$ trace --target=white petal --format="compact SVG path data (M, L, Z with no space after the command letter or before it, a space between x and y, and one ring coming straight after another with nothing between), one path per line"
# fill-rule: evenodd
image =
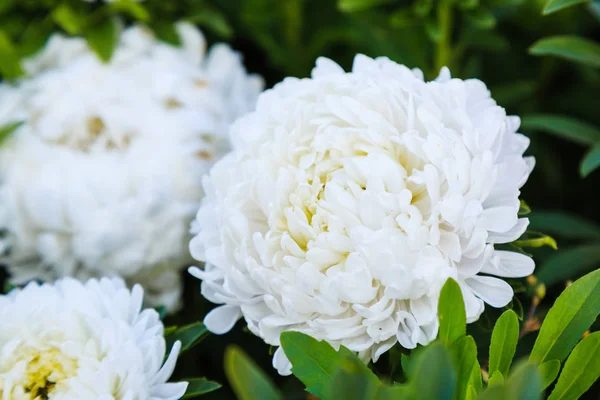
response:
M204 319L204 323L209 331L218 335L226 333L231 330L237 321L242 315L240 307L224 305L211 310Z
M513 291L510 285L503 280L491 277L481 276L470 277L465 279L465 283L473 293L485 302L493 307L498 308L506 306L512 299L513 295Z

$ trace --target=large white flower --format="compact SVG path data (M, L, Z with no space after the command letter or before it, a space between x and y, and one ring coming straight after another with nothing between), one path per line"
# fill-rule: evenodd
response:
M337 346L341 344L373 361L397 342L408 349L429 342L437 336L437 303L442 285L450 276L459 282L464 296L468 321L475 321L484 310L484 302L494 307L505 306L514 293L505 281L488 275L519 278L533 272L533 260L518 253L494 250L494 244L513 241L526 230L528 219L518 219L519 193L533 166L533 159L522 157L530 141L516 132L520 119L506 116L481 81L452 79L446 68L434 82L424 82L421 70L412 71L385 58L372 59L358 55L350 74L328 59L319 59L310 79L288 79L260 96L256 111L240 119L233 127L234 151L215 165L204 183L207 195L193 225L192 256L207 263L204 270L190 269L202 281L202 294L211 301L222 305L206 316L205 325L215 333L225 333L243 315L251 331L277 347L281 331L298 330ZM280 373L288 373L289 364L280 348L273 359Z
M32 400L36 399L65 400L101 399L106 400L178 400L185 392L188 383L166 383L173 371L181 343L176 343L165 362L166 347L163 335L163 325L154 309L142 309L143 290L138 284L129 292L122 280L104 278L100 281L93 279L84 284L70 278L64 278L52 284L31 283L21 290L17 289L0 298L0 398L7 400Z
M225 45L216 45L205 55L205 39L197 29L186 23L177 26L183 42L181 49L159 42L145 29L136 27L125 30L111 62L103 64L80 38L52 37L44 50L26 63L29 77L12 86L4 83L0 91L0 126L14 119L24 122L0 155L0 227L7 232L3 242L13 282L23 283L33 279L47 280L62 276L73 276L83 279L94 276L123 276L130 283L140 283L145 287L150 304L176 308L180 292L180 268L191 262L188 249L189 227L203 195L202 176L229 147L227 134L229 125L237 116L252 109L262 86L262 80L245 72L238 55Z

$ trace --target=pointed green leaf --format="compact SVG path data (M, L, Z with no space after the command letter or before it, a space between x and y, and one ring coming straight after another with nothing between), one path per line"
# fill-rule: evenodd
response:
M505 380L503 375L499 370L495 370L490 376L488 382L488 386L492 386L503 385Z
M591 0L549 0L546 4L543 10L543 15L547 15L565 8L582 3L588 2Z
M285 354L292 364L292 372L299 380L303 382L308 392L322 399L330 399L332 395L330 391L332 386L334 375L338 367L337 364L343 358L349 357L354 354L342 346L338 353L326 341L319 341L309 336L299 332L285 332L281 334L280 341L282 347Z
M362 11L367 10L376 6L391 2L393 0L338 0L338 7L340 11L345 12L351 12Z
M586 337L575 347L565 363L563 370L554 389L548 400L556 400L577 399L585 393L600 376L600 332L594 332Z
M509 400L507 399L514 400L507 397L509 396L508 391L505 385L501 384L502 385L491 385L486 388L477 398L477 400Z
M537 248L545 246L549 246L555 250L557 250L557 244L555 239L545 234L528 230L524 235L513 243L515 245L522 248Z
M150 16L148 12L143 5L139 3L132 0L118 0L108 5L113 12L127 14L133 18L140 21L146 22L150 20Z
M14 122L1 126L0 127L0 144L4 142L14 131L20 127L23 123L22 121L16 121L18 122Z
M450 400L453 398L456 386L456 372L449 351L440 343L433 343L424 348L418 355L418 359L416 360L415 373L413 378L409 385L411 392L411 398L420 399Z
M413 358L406 354L402 354L401 357L401 365L405 376L411 378L413 375L415 364Z
M592 145L600 141L600 130L592 125L574 118L559 115L547 114L534 114L522 118L521 123L521 129L527 131L542 131L554 134L562 138L584 145Z
M595 170L600 166L600 145L596 143L585 156L581 163L580 168L580 173L582 177L585 177L591 173Z
M544 389L551 385L557 377L560 370L561 364L558 360L551 360L544 363L539 366L539 371L542 378L542 385L543 389Z
M65 31L71 35L77 35L82 32L82 30L85 24L85 17L77 13L67 2L63 2L55 8L52 13L52 17L55 22Z
M449 278L445 283L441 291L438 303L439 333L439 337L442 343L449 344L462 337L466 334L466 312L461 290L458 284L453 279Z
M600 265L600 246L593 244L580 246L557 252L545 260L539 268L537 274L538 280L549 286L559 283L580 275Z
M336 395L331 399L336 398L348 400L354 400L375 399L379 390L382 385L374 374L369 370L367 366L356 357L344 357L338 361L332 383L331 393Z
M531 54L541 56L547 55L559 57L571 61L594 67L600 67L600 45L590 40L575 36L555 36L542 39L536 42L529 50Z
M503 313L497 321L492 333L489 358L489 374L491 375L496 371L500 371L503 376L507 376L514 356L519 335L519 325L517 315L511 310Z
M239 347L234 345L228 347L225 352L224 366L226 375L234 392L239 400L279 400L284 398L268 377Z
M208 380L204 378L192 378L183 380L188 382L188 386L185 394L182 399L190 399L216 390L221 388L221 384L213 381Z
M522 216L527 215L531 213L531 209L529 205L523 200L521 198L520 203L520 207L518 213L519 216Z
M549 311L543 323L531 354L529 358L540 363L555 359L560 361L564 360L584 333L596 319L600 313L600 268L579 279L563 291Z
M471 387L478 391L482 389L482 382L481 369L477 357L477 346L472 336L464 336L453 343L450 349L452 354L457 373L456 388L454 399L461 400L466 399L468 392L468 388Z
M530 221L530 228L539 231L548 232L567 239L600 239L600 226L596 224L592 221L578 216L574 214L570 214L565 212L547 211L535 211L528 217Z
M208 331L202 322L197 322L192 324L180 327L169 333L170 334L165 333L167 347L170 348L175 341L179 340L182 344L181 353L182 353L192 348L198 344L208 335Z
M381 384L375 396L374 400L410 400L409 396L410 392L408 386L402 385L397 385L393 386Z
M114 19L107 19L93 27L86 32L86 39L89 46L98 56L102 61L107 62L110 60L118 42L119 36L119 25Z
M478 395L476 390L473 386L469 386L467 390L466 399L467 400L476 400Z

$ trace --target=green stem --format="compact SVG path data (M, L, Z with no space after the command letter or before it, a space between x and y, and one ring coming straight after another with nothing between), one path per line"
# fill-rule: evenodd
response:
M447 0L441 0L437 8L437 17L440 34L440 38L437 44L435 64L435 74L437 74L441 68L445 66L450 67L452 51L451 34L452 36L452 9L451 2Z

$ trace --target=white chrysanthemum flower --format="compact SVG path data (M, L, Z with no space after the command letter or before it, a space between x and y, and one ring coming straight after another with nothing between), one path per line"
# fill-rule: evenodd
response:
M32 282L22 290L18 289L0 297L0 398L16 400L42 399L59 400L81 400L85 399L172 400L179 399L186 391L187 383L166 383L174 369L180 345L176 343L165 362L166 347L162 324L156 311L152 309L142 310L143 290L138 284L129 292L122 280L104 278L100 281L93 279L84 284L70 278L64 278L52 284L39 285Z
M228 126L236 117L252 109L262 86L262 80L245 72L238 54L225 45L216 45L206 55L204 38L197 29L186 23L178 26L183 43L181 48L158 42L147 30L137 27L126 30L110 63L104 64L91 52L83 39L53 36L43 52L25 63L30 77L12 86L4 84L0 92L0 126L12 119L25 121L0 155L0 227L7 232L3 242L13 281L20 284L33 279L50 280L62 276L73 276L83 279L96 276L120 276L144 286L150 304L176 308L180 295L180 269L191 261L188 250L189 226L203 197L202 176L228 148Z
M486 303L494 307L505 306L514 294L507 282L494 277L522 277L533 272L533 260L518 253L494 250L494 244L515 241L525 230L529 220L518 219L519 193L533 166L533 159L522 157L530 140L516 132L520 119L506 116L481 81L451 79L446 68L434 82L424 82L421 70L412 71L385 58L372 59L358 55L350 74L328 59L319 59L310 79L288 79L260 96L256 111L242 118L233 126L234 151L215 165L204 183L207 195L193 225L192 256L207 263L204 270L190 269L202 282L202 294L213 303L224 304L208 314L204 322L213 333L225 333L243 316L252 332L277 347L281 331L300 331L336 346L341 344L373 361L398 342L407 349L433 340L438 333L437 304L441 288L449 276L458 281L462 289L469 323L478 319ZM280 348L273 359L280 373L289 373L289 364Z

